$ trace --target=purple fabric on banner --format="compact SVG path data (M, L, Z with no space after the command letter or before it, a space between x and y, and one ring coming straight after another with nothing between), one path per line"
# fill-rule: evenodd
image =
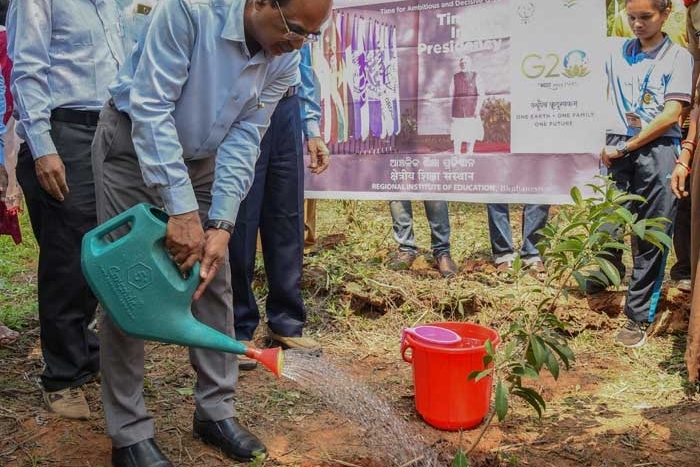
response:
M366 26L364 18L355 16L354 21L352 40L353 56L353 96L355 131L354 135L356 140L363 140L369 135L369 109L367 103L367 93L365 42Z
M369 116L370 120L369 125L371 135L377 137L381 136L382 128L381 91L383 85L381 63L381 51L379 42L380 26L376 20L371 20L368 37L368 44L369 44L367 57L368 83L367 96L369 107Z
M344 43L345 47L344 52L344 65L345 69L344 76L347 77L353 70L353 62L352 58L354 27L350 16L343 14L344 19L343 24ZM356 128L353 96L352 89L352 82L346 82L345 91L344 99L345 98L347 114L347 127L348 139L354 139L354 133Z
M394 122L393 135L398 135L401 129L400 106L400 95L398 69L397 40L396 34L397 36L396 26L392 26L389 41L390 60L388 67L388 80L393 91L392 102L392 111Z

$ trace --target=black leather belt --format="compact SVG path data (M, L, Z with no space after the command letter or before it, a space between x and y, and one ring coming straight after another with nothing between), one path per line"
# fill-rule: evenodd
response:
M56 108L51 111L51 120L59 121L66 123L79 124L87 126L96 126L99 118L99 111L89 111L61 108Z
M290 86L284 94L283 93L282 99L296 95L298 91L298 86Z

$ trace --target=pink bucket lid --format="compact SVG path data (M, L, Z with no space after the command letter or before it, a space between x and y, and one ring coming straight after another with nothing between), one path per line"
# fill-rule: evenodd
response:
M460 335L451 330L442 327L426 325L423 325L412 328L405 328L404 331L409 333L419 339L432 344L441 345L453 345L459 343L462 339Z

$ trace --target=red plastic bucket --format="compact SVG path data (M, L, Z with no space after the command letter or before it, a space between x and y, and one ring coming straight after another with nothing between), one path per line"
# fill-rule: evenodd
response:
M487 376L476 382L467 378L472 372L484 370L483 358L486 354L484 343L490 339L495 349L500 341L498 333L491 329L471 323L453 322L429 323L429 325L449 329L462 337L461 342L451 345L433 344L411 333L403 332L401 350L402 358L413 365L413 374L416 409L425 421L433 427L445 430L469 429L478 426L489 411L492 388L492 376Z

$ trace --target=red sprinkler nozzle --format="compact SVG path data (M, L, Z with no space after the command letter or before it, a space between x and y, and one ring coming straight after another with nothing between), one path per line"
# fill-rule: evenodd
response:
M253 347L247 347L245 354L248 357L257 360L279 378L281 376L284 359L284 354L282 351L281 347L266 349L261 349Z

